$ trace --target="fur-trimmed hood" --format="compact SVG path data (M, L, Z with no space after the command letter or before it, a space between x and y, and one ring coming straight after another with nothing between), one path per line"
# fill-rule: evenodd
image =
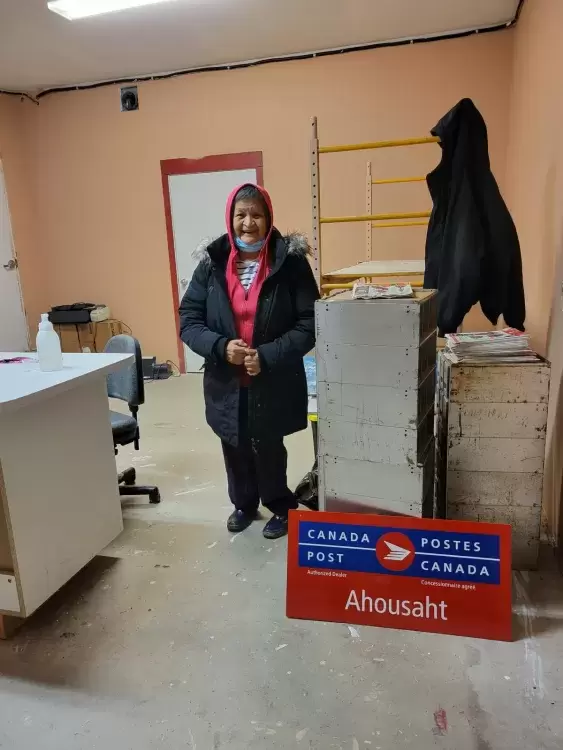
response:
M305 235L294 231L283 236L275 227L272 232L270 243L271 250L275 245L275 255L278 256L279 250L279 243L282 242L285 246L285 251L284 255L291 255L305 258L312 255L312 250ZM230 251L230 245L228 235L226 233L215 239L204 239L193 252L194 259L199 262L218 262L224 258L225 262Z

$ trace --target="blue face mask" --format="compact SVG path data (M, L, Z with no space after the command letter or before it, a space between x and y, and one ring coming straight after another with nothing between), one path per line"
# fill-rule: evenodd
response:
M236 246L241 252L245 253L253 253L258 252L264 247L265 240L260 240L257 242L250 244L243 242L239 237L235 237L235 242Z

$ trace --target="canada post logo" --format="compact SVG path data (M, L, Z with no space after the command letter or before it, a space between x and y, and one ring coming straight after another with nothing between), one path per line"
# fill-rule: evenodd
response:
M381 535L377 541L375 548L377 558L382 567L390 571L398 571L402 572L410 567L414 561L416 552L413 544L407 535L401 532L388 532Z
M344 524L316 521L299 521L299 567L408 576L418 578L500 584L500 537L493 534L479 534L412 529Z

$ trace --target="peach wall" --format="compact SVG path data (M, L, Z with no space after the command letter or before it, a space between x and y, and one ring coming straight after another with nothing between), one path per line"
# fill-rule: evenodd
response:
M159 168L160 159L263 150L265 183L272 194L279 228L310 231L309 144L311 115L318 115L322 144L342 143L423 135L462 96L472 97L483 112L489 126L492 163L502 187L505 175L512 32L469 38L258 67L246 70L200 74L140 85L140 112L120 113L117 87L47 96L38 107L25 102L25 152L31 161L31 197L36 199L36 210L26 195L19 195L14 170L8 187L18 208L37 229L38 244L22 242L21 254L29 253L37 276L25 286L35 315L41 305L95 299L110 304L114 315L129 323L146 351L162 359L177 359L177 353ZM323 214L363 213L365 206L366 160L371 157L375 173L385 176L422 173L433 167L440 155L436 146L323 156ZM330 268L364 259L366 229L361 225L326 228L326 263ZM374 238L378 257L423 258L425 229L380 230ZM431 207L424 185L376 188L374 210L405 210Z
M561 490L563 471L563 393L561 386L563 367L563 297L561 285L563 281L563 146L560 133L563 120L563 92L559 73L563 68L563 4L558 0L529 0L525 5L515 35L512 100L510 113L511 133L508 152L507 197L521 240L527 300L527 324L535 345L552 363L552 373L544 495L544 521L546 530L551 539L559 538L561 521Z

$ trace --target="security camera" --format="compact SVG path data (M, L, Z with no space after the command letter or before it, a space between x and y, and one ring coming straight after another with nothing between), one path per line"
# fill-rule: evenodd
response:
M131 86L127 87L122 87L120 91L121 111L135 111L139 109L139 102L137 86Z

